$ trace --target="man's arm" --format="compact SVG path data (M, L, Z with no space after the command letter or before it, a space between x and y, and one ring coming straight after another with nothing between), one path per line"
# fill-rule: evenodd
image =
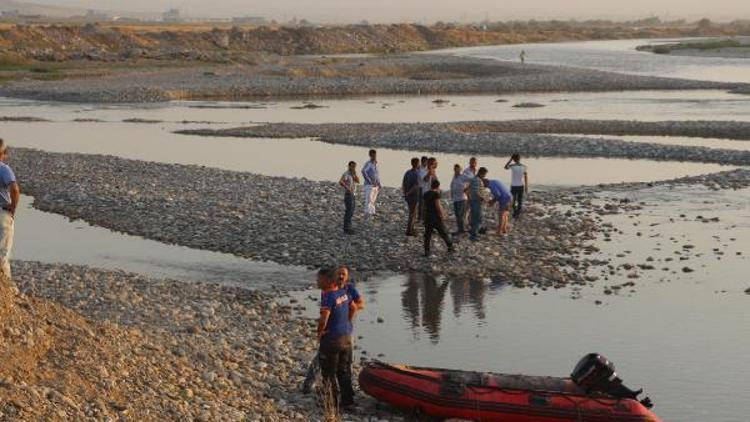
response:
M320 317L317 329L317 339L320 341L324 334L331 311L326 308L322 308L320 312Z
M345 188L348 188L345 182L345 177L342 175L339 181L339 185Z
M355 173L357 172L352 172L353 182L359 184L360 182L359 176Z
M437 210L439 214L443 220L447 219L447 216L442 206L442 203L440 199L436 197L435 201L435 205Z
M524 183L525 193L529 194L528 193L529 189L528 174L525 170L524 175Z
M510 159L509 160L504 167L506 171L507 170L510 169L510 165L512 162L512 158Z
M10 208L10 212L11 216L15 217L16 210L19 204L20 200L20 185L16 182L12 182L9 187L11 200Z

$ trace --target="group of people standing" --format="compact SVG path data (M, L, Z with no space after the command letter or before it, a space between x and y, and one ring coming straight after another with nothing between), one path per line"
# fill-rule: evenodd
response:
M465 168L458 164L454 165L454 175L450 185L450 195L457 229L453 234L458 236L468 233L470 240L475 241L486 232L484 224L484 207L497 205L500 221L497 232L500 236L509 232L509 217L518 218L522 211L524 197L528 192L528 172L519 154L513 154L503 168L511 172L511 183L509 187L498 179L488 179L489 170L485 167L479 167L477 157L472 157L469 161L469 165ZM426 256L430 256L431 240L435 232L446 242L449 252L453 252L453 240L445 226L448 216L441 203L441 184L437 175L438 161L435 157L411 158L411 168L404 173L402 184L402 194L407 206L406 236L417 236L416 228L417 222L422 221L424 225L424 248ZM369 159L361 170L362 179L358 176L355 161L349 162L346 172L340 177L339 184L344 188L344 233L353 235L352 220L354 214L356 189L361 179L364 183L364 212L365 220L369 220L376 212L376 202L381 186L376 150L369 150Z

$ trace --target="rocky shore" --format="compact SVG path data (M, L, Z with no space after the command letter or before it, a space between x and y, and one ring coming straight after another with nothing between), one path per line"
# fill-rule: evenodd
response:
M1 283L0 355L3 359L0 365L1 418L11 420L137 420L316 421L323 419L315 395L303 395L299 389L309 362L315 351L314 322L298 315L304 308L277 290L263 292L207 284L151 279L135 274L98 270L87 267L16 261L14 265L15 285L6 280ZM386 408L376 408L373 400L360 394L357 412L346 416L347 421L393 420L398 422L402 417Z
M584 248L595 227L593 208L589 213L567 216L553 205L577 199L570 196L541 192L535 195L535 204L518 224L518 235L509 238L487 235L481 243L459 242L456 253L437 260L422 258L422 239L404 237L406 210L399 190L385 188L378 201L378 216L370 223L362 221L360 211L355 218L356 236L346 236L341 231L342 208L340 187L333 183L269 177L202 167L152 163L92 155L48 153L15 148L12 164L24 182L25 191L35 197L34 207L115 230L164 242L229 253L257 260L269 260L284 264L315 266L331 262L347 262L360 271L421 271L448 274L503 277L519 285L560 286L581 279L577 265L585 265L570 258ZM494 227L495 213L489 213L489 229ZM438 256L447 253L441 244L435 247Z
M537 127L543 132L556 132L558 128L565 132L582 132L595 131L608 132L609 121L543 120L537 121L430 123L371 123L303 124L282 123L227 129L200 129L180 131L176 133L209 136L280 138L316 138L324 142L369 147L499 156L505 156L522 150L526 156L598 157L703 162L743 166L750 165L750 152L736 150L623 141L616 139L560 136L531 133L516 133L512 131L533 132ZM659 122L650 126L651 130L669 133L715 134L720 131L726 134L731 133L741 138L746 138L748 134L740 132L750 127L747 123L737 122ZM612 132L629 133L628 128L638 131L636 123L614 122Z
M378 95L461 94L502 94L520 92L555 92L700 89L742 89L746 84L709 82L630 75L566 67L518 64L492 60L441 55L413 54L411 55L344 58L292 57L277 61L252 65L224 66L121 72L102 77L74 78L51 81L23 81L0 86L0 96L41 100L95 103L142 103L192 99L237 100L276 97L304 97Z

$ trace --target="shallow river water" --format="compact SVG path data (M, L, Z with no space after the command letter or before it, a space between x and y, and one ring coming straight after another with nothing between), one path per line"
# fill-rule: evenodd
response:
M750 286L748 279L750 244L750 191L715 193L700 189L671 190L658 188L632 199L649 203L648 210L638 217L612 216L606 219L626 231L611 242L597 241L597 245L610 255L625 254L613 263L642 264L652 255L655 270L642 271L633 290L621 289L619 294L604 294L604 287L633 281L622 274L578 290L569 288L545 291L515 288L501 280L459 280L437 279L418 274L372 277L358 284L369 304L355 326L361 356L417 365L536 375L567 376L579 358L589 352L600 352L613 360L626 383L645 390L656 402L655 412L667 421L747 422L750 399L750 365L745 364L747 351L750 350L748 296L742 292ZM314 292L298 293L301 303L307 303L309 317L315 316ZM683 244L695 245L689 260L678 261L676 251L685 256ZM694 220L697 216L720 217L720 223L705 223ZM683 274L681 267L690 265L696 272Z

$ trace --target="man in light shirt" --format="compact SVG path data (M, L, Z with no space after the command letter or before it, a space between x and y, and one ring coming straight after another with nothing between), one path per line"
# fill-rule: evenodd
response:
M350 161L348 164L348 170L340 177L339 185L344 188L344 202L345 206L344 223L343 227L344 233L350 235L354 233L352 229L352 219L354 212L355 205L356 187L360 182L360 180L356 173L356 162Z
M375 205L381 185L377 163L377 154L376 150L372 149L369 152L370 160L362 167L362 174L364 181L364 203L365 207L364 211L365 215L365 219L368 219L376 213L376 209Z
M11 278L11 273L10 260L14 234L14 221L16 210L18 206L20 198L20 188L13 171L5 162L8 155L7 146L4 140L0 138L0 271L5 277Z
M418 170L419 180L419 197L417 215L417 220L422 222L424 212L423 195L431 189L425 186L423 180L426 176L428 172L428 156L421 156L421 164Z
M475 177L477 175L478 167L478 161L476 157L471 157L469 161L469 166L464 169L463 174L467 179L471 179Z
M468 178L462 174L461 167L458 163L454 167L454 176L451 183L451 197L454 207L454 212L457 225L457 230L456 234L461 234L465 233L465 225L467 205L468 198L466 193L468 186Z
M505 169L511 171L511 189L510 189L512 196L512 217L517 218L521 215L522 209L524 194L528 195L528 174L527 167L521 163L520 154L516 153L511 156L511 158L505 166Z

